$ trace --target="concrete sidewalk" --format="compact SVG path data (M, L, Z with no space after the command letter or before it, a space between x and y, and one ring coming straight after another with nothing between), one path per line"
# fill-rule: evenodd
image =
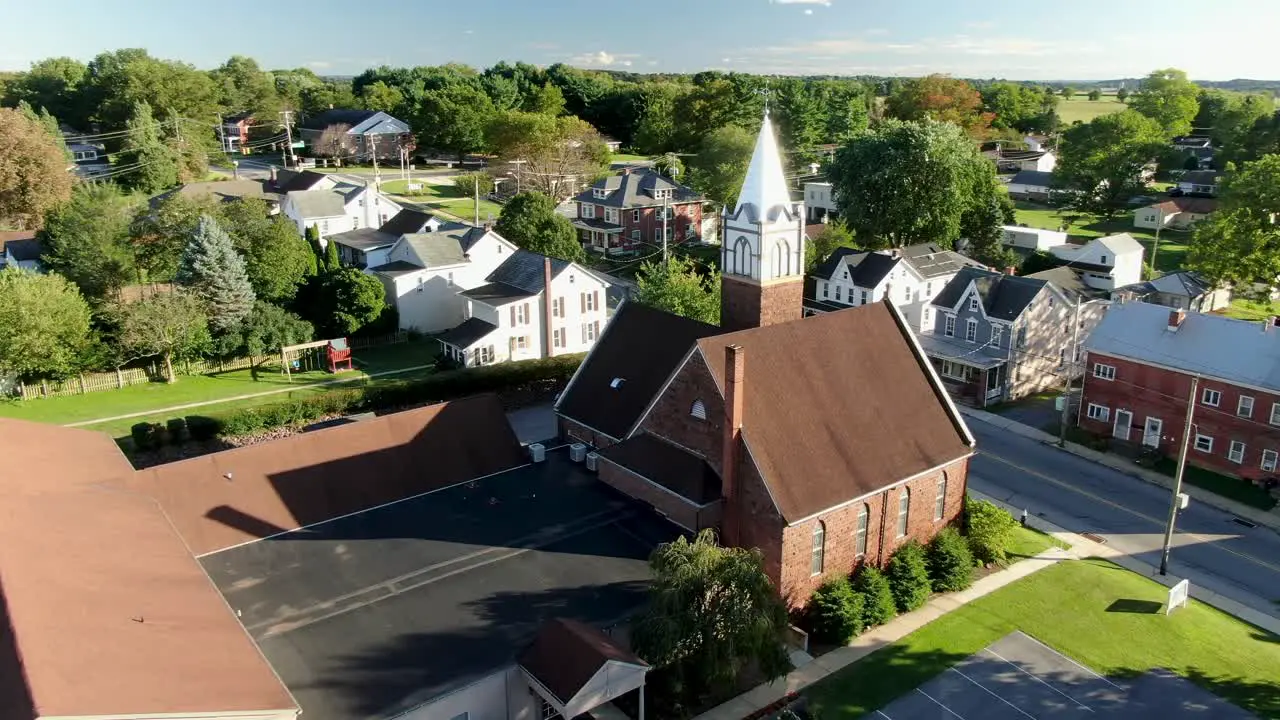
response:
M1197 487L1184 484L1184 491L1197 501L1235 515L1256 524L1280 531L1280 505L1270 511L1261 510ZM1157 486L1173 489L1173 478L1139 466L1131 460L1114 454L1096 451L1075 443L1066 442L1064 451L1106 466ZM1059 439L1051 434L1009 418L964 406L959 406L960 413L1015 434L1056 447Z
M935 597L919 610L896 617L888 623L871 629L854 639L849 645L816 658L780 679L760 685L699 716L694 720L740 720L793 692L797 692L887 646L947 613L1062 560L1099 557L1170 587L1182 579L1174 576L1160 576L1155 567L1033 516L1029 516L1026 524L1071 546L1069 552L1054 548L981 579L967 590ZM1274 634L1280 635L1280 619L1256 611L1235 601L1192 584L1190 591L1191 597ZM999 500L969 489L969 495L975 499L989 501L1013 513L1018 511Z

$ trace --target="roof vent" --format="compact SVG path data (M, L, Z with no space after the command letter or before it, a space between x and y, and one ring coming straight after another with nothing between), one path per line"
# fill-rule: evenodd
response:
M611 389L620 389L623 385L625 381L624 378L616 377L611 380L610 385Z

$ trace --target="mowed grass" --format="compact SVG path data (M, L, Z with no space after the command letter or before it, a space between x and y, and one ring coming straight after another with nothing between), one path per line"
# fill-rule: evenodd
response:
M367 373L434 364L439 343L429 340L357 351L354 355L356 371L336 375L320 370L293 374L289 380L280 371L278 361L259 369L256 381L249 368L212 375L179 376L175 383L156 382L78 395L0 402L0 416L54 424L69 424L196 403L224 401L238 396L280 390L290 391L244 401L249 404L260 404L285 400L308 385L342 379L366 377ZM205 414L198 410L165 413L166 417L178 414ZM146 417L123 421L126 428Z
M1280 302L1268 301L1256 301L1243 298L1237 298L1232 300L1230 305L1223 314L1233 318L1251 321L1263 321L1273 316L1280 315Z
M1015 561L1036 556L1045 551L1055 547L1068 550L1069 545L1045 533L1019 525L1015 529L1007 549L1010 559Z
M1140 601L1162 606L1167 598L1167 588L1104 560L1063 561L964 606L805 690L818 719L831 720L858 718L885 705L939 673L1015 630L1021 630L1103 675L1128 678L1157 668L1167 669L1262 717L1280 717L1280 674L1280 638L1194 600L1173 614L1109 611L1117 601Z
M611 163L633 163L646 162L652 159L648 156L642 155L622 153L613 153L611 156Z
M381 184L382 191L388 194L398 195L408 199L411 203L429 211L437 210L463 220L470 221L474 220L475 206L474 198L463 194L451 184L431 184L423 180L414 182L422 184L422 190L409 193L405 180L391 180ZM482 222L491 217L495 219L500 215L502 206L481 196L479 203L479 215Z
M1074 213L1064 213L1060 209L1019 200L1015 204L1016 222L1034 228L1057 230L1065 223L1064 214L1081 218L1068 229L1069 240L1084 243L1094 238L1128 232L1145 247L1144 262L1150 263L1156 240L1154 231L1133 227L1133 211L1125 211L1108 220L1093 215ZM1176 272L1183 268L1191 233L1166 229L1161 232L1155 258L1155 268L1162 273Z
M1126 108L1125 104L1120 102L1114 95L1105 95L1100 99L1095 101L1087 99L1087 95L1076 95L1071 100L1061 99L1057 107L1057 111L1064 125L1070 125L1077 121L1088 122L1099 116L1122 111Z

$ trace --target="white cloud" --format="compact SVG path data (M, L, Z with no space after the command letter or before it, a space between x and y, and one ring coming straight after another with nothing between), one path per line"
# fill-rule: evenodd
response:
M805 9L804 12L805 15L813 15L813 10L811 9Z
M332 67L332 63L328 61L321 61L317 60L315 61L309 61L305 63L305 66L312 69L319 70L327 69Z
M631 66L634 60L641 57L637 54L613 53L601 50L596 52L579 54L567 59L568 64L586 67L609 67L614 65Z

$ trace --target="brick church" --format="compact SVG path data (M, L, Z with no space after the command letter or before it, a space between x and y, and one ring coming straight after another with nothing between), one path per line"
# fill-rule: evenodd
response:
M600 478L691 531L715 528L725 544L758 548L764 555L767 572L789 604L800 607L826 576L850 573L864 561L880 565L907 539L926 541L961 514L974 439L899 311L884 302L802 319L804 272L804 206L791 200L772 126L766 115L736 207L722 216L722 318L719 328L632 303L622 305L555 405L563 435L597 449Z

